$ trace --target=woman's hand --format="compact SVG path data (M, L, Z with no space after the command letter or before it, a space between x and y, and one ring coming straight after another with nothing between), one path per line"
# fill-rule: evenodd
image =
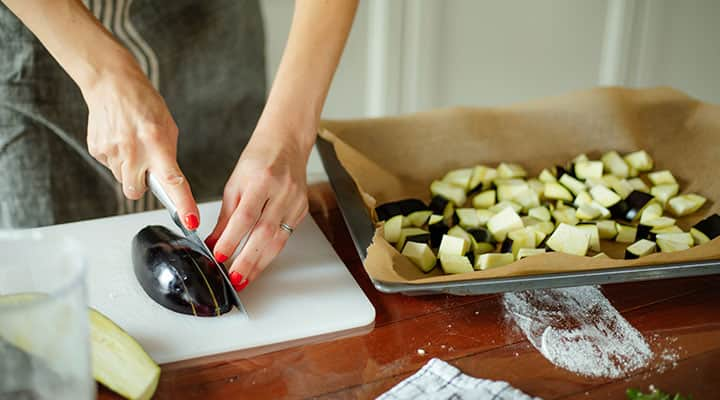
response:
M284 247L291 233L279 227L283 223L296 228L308 212L306 177L306 165L311 146L301 142L298 137L314 138L314 130L302 136L289 131L293 128L265 127L259 124L249 143L243 152L225 187L221 210L216 227L206 240L218 262L224 262L235 253L242 239L249 235L242 251L233 262L230 268L230 278L236 290L242 290L262 272Z
M126 60L119 69L102 75L91 84L89 88L83 88L83 93L89 109L87 142L89 153L101 163L110 169L117 180L121 182L125 196L130 199L139 199L146 191L146 173L151 173L156 177L176 205L180 217L188 229L195 230L199 225L199 213L188 183L178 165L176 159L178 129L164 101L133 60Z

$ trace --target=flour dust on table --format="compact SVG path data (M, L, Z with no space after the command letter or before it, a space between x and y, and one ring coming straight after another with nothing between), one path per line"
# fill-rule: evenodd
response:
M597 287L586 286L570 288L531 290L504 294L502 301L507 313L535 348L546 358L555 365L580 375L596 378L621 378L648 366L654 358L654 353L645 338L625 319L619 313Z

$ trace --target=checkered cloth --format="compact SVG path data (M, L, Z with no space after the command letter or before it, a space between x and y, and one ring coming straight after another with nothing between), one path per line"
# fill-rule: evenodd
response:
M505 382L473 378L464 374L460 370L437 358L433 358L416 373L406 379L378 398L378 400L404 400L408 399L419 400L478 400L482 399L507 400L527 400L540 399L531 397L516 389Z

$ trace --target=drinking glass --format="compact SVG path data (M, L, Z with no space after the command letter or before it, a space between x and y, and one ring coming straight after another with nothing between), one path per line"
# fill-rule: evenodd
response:
M30 230L0 231L0 400L13 399L63 399L82 400L95 398L95 386L91 371L88 314L85 281L85 262L78 242L66 237L44 237L41 232Z

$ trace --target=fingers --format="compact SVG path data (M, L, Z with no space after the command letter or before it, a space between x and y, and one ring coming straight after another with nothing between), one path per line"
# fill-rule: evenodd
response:
M238 194L232 193L224 195L219 215L215 227L205 240L206 244L211 251L214 251L215 246L220 236L224 231L234 210L237 208L240 198Z
M134 157L130 156L126 160L122 161L121 172L122 170L122 180L123 192L128 199L135 200L140 199L147 190L146 181L146 168L137 164Z
M180 218L188 229L193 230L197 229L199 225L199 211L188 182L179 167L176 161L172 158L167 157L158 160L157 164L148 170L154 175L175 205Z
M267 193L262 185L257 185L248 189L241 197L237 207L232 213L214 248L214 255L218 262L224 262L234 253L240 242L254 226L260 215L267 199Z

